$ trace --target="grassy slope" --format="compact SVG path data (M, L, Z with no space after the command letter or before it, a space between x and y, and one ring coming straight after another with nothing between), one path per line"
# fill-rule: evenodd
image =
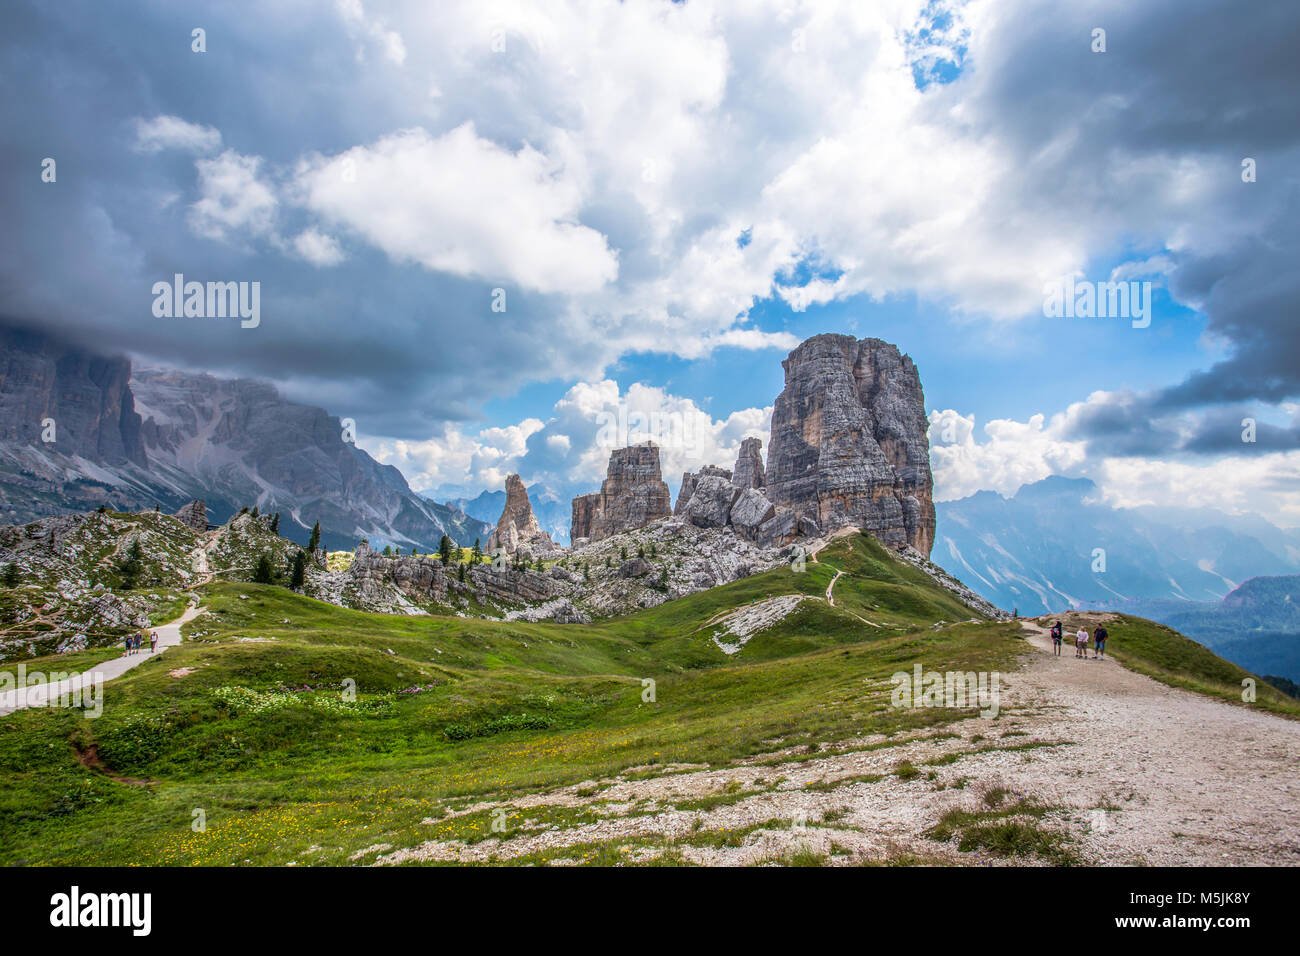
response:
M855 536L834 542L806 572L772 571L622 618L584 626L366 614L322 604L274 587L218 583L205 588L207 614L186 627L187 643L107 684L104 716L91 721L70 710L23 711L0 719L0 863L145 864L346 863L352 854L379 843L405 847L435 836L476 840L490 834L487 809L437 824L447 809L628 773L656 774L672 763L721 765L800 744L820 745L870 733L890 733L959 720L972 711L891 709L889 675L917 663L934 670L1009 670L1022 644L1014 623L962 623L934 629L935 620L967 621L972 615L918 571L893 560L870 538ZM816 596L730 659L713 646L711 618L751 601L796 591ZM120 782L76 760L92 743L110 772L137 782ZM590 810L527 811L560 824ZM820 600L836 568L848 571L835 586L836 608ZM644 678L655 680L655 701L643 701ZM347 680L356 681L356 702L341 698ZM206 815L206 832L191 829L197 810Z

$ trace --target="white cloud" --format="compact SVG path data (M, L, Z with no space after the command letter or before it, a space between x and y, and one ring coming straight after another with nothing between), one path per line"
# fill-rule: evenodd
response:
M1025 422L994 420L984 425L985 442L976 441L974 416L964 416L951 409L930 412L931 461L937 501L955 500L985 489L1010 497L1023 485L1054 475L1089 478L1097 484L1102 500L1116 508L1152 505L1175 508L1210 508L1231 513L1255 513L1286 527L1300 524L1300 497L1295 490L1295 475L1300 474L1300 451L1224 456L1205 461L1189 462L1138 456L1111 457L1085 456L1087 442L1063 439L1083 410L1111 401L1111 393L1098 392L1049 419L1038 413Z
M379 49L388 60L399 66L404 65L407 55L406 48L401 33L387 28L387 23L384 19L368 17L360 0L336 0L335 6L338 13L353 34L362 36ZM357 51L358 60L365 61L365 47L359 47Z
M137 118L135 122L136 130L135 150L144 153L156 153L166 149L175 149L196 153L211 153L220 147L222 140L221 133L215 128L187 122L179 117L168 115L160 115L148 120Z
M213 239L227 239L233 232L246 231L255 235L271 234L279 203L273 187L259 177L261 157L243 155L228 149L215 158L196 160L200 197L190 208L189 222L196 234Z
M600 233L576 221L582 200L580 185L549 157L527 145L513 152L477 135L472 123L466 123L436 138L423 129L405 130L331 158L319 157L302 165L295 178L304 206L325 219L349 228L396 260L416 262L435 270L548 292L587 292L598 288L616 277L619 261Z
M415 488L433 488L443 485L495 490L502 488L507 474L520 473L526 484L544 483L566 493L596 490L605 475L611 449L649 439L659 445L663 476L675 488L682 472L710 464L732 467L743 439L754 435L767 441L772 408L739 410L717 421L692 401L656 388L635 383L623 391L615 380L576 383L555 403L549 421L530 418L513 427L484 429L472 435L460 429L449 429L442 436L422 442L379 441L370 450L379 461L399 467Z
M293 247L300 257L317 266L333 266L341 262L345 257L338 243L333 237L312 228L299 233L293 240Z
M1085 461L1086 441L1065 441L1061 436L1065 426L1062 416L1054 416L1050 423L1039 413L1025 422L993 419L982 427L987 441L978 442L975 437L975 418L948 409L930 412L931 464L935 482L935 500L942 501L962 498L981 490L992 490L1007 496L1014 494L1021 485L1043 479L1051 475L1076 471Z

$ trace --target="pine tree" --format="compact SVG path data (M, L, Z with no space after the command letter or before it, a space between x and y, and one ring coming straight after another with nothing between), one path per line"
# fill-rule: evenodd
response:
M386 545L382 552L385 557L393 557L394 552L391 545Z
M319 548L321 535L319 521L317 521L312 530L308 545L308 551L313 553Z
M274 534L278 534L280 515L278 512L274 514L270 528L270 531Z
M119 570L121 577L121 587L128 590L135 587L143 570L143 549L137 537L129 547L125 558L119 565Z
M18 567L15 562L11 562L6 565L2 576L0 576L0 580L6 588L13 588L18 586L20 582L20 576Z
M620 546L620 560L626 561L628 557L628 554L626 546Z
M254 583L265 584L271 584L274 580L273 572L270 560L268 556L263 554L259 559L255 568L253 579Z
M476 538L472 550L472 556L474 563L480 563L483 559L484 555L481 546L480 539Z
M307 556L302 550L298 550L293 559L290 583L290 588L294 590L301 590L305 582L305 572L307 564Z
M458 580L462 583L464 583L466 579L466 565L462 563L458 565Z
M637 553L638 557L644 559L646 554L645 549L643 545L638 545Z
M259 517L260 514L259 507L255 505L252 509L251 514L253 518Z
M439 547L439 552L444 568L449 567L451 560L453 543L449 537L445 534L441 536Z

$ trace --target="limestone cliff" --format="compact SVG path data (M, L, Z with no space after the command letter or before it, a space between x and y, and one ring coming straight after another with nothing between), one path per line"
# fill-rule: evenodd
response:
M918 373L912 360L884 341L825 333L803 342L784 360L785 387L774 405L765 490L771 503L815 522L822 534L850 524L868 531L889 546L909 545L928 557L934 540L935 521L924 398Z

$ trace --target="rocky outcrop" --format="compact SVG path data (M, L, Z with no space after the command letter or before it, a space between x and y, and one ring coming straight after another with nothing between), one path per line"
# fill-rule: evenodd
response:
M494 554L499 548L510 554L521 552L533 558L550 558L561 552L548 533L541 529L533 512L527 491L519 475L513 474L506 479L506 500L504 508L495 530L489 538L487 551Z
M196 532L203 533L208 530L207 512L205 502L201 500L193 500L174 513L176 518Z
M917 370L912 360L884 341L827 334L806 340L784 360L785 387L774 405L765 487L769 501L815 523L822 534L849 525L865 529L891 548L909 546L928 556L934 540L935 523L924 398Z
M760 489L764 487L765 479L764 465L761 453L762 443L760 439L751 437L743 439L731 481L739 488L744 489L756 488Z
M575 497L572 502L572 514L570 532L571 541L574 547L590 541L601 497L599 493L591 493Z
M369 609L401 610L406 601L417 605L429 601L444 602L447 595L447 578L440 561L426 557L403 556L389 557L372 550L363 542L356 549L347 571L348 582L358 604Z
M606 476L599 495L585 495L574 499L571 537L576 547L579 539L595 542L614 534L643 527L656 519L668 516L671 512L669 489L662 479L658 446L650 442L614 450L611 454Z
M675 516L682 516L686 506L693 494L699 480L705 477L720 477L728 481L732 478L732 472L718 466L706 465L697 472L685 472L684 471L676 505L673 512Z

